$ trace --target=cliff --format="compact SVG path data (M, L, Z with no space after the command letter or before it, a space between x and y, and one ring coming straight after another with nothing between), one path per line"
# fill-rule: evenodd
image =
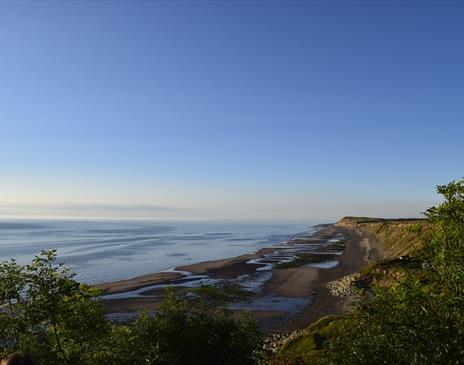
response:
M388 219L359 217L345 217L335 224L338 226L358 229L371 236L383 245L391 257L396 257L405 256L410 254L421 246L421 242L417 234L417 229L426 229L428 224L426 219Z

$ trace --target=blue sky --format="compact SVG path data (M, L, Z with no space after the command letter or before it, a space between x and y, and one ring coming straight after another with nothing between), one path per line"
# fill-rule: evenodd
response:
M0 2L0 216L219 218L335 219L343 215L413 216L438 200L433 187L464 176L464 93L464 2L289 2L285 1L175 2Z

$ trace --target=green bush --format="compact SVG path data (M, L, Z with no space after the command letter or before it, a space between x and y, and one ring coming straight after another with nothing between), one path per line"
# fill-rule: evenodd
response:
M345 319L342 334L331 345L332 362L338 364L464 364L464 180L438 187L438 192L444 196L444 202L437 207L429 209L426 214L430 221L430 228L423 236L423 248L416 254L425 274L419 276L413 271L406 271L406 275L398 282L388 288L377 287L365 295L354 314Z
M203 299L219 302L232 301L246 298L254 294L253 292L234 285L227 285L223 284L218 286L208 285L204 285L199 287L188 289L187 292L193 293L197 295Z
M84 363L90 359L95 351L99 339L107 334L109 330L109 325L104 318L104 306L96 290L72 280L73 275L65 266L55 264L56 252L52 250L44 252L35 258L31 264L26 266L20 266L13 260L8 262L0 263L0 304L2 308L0 312L0 353L4 354L17 350L22 350L32 352L44 363L51 364L75 364Z
M141 316L132 327L132 331L134 338L131 348L132 358L137 358L140 363L144 363L173 365L180 364L251 364L256 363L255 350L259 347L261 336L256 323L253 319L248 318L239 322L232 319L229 312L224 310L214 310L204 302L191 302L177 298L172 291L168 291L160 309L154 317L147 315Z
M233 320L229 312L215 309L201 301L190 302L176 298L170 289L155 316L143 315L130 325L114 325L105 319L105 311L100 292L73 280L73 275L68 268L56 264L56 251L46 251L34 259L30 265L20 266L13 260L0 264L0 356L16 351L30 352L43 364L51 365L142 364L254 364L257 360L256 355L261 339L257 323L249 317L239 321Z
M278 263L273 267L280 269L297 267L312 263L319 263L331 260L336 260L340 258L340 256L335 254L325 253L300 253L295 257L291 261Z

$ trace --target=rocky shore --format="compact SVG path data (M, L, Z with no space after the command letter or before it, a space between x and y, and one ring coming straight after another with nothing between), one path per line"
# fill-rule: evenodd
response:
M356 273L344 276L339 279L326 283L325 285L328 289L330 294L334 296L342 298L356 296L357 294L356 282L360 277L360 273Z
M273 354L277 352L280 348L290 341L303 335L307 333L308 330L306 329L302 329L289 332L276 332L269 335L264 338L263 345L263 352L266 354Z

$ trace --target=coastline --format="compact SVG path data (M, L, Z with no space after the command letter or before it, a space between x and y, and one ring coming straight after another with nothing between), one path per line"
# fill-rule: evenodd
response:
M167 283L172 280L181 278L184 276L180 273L174 272L159 272L157 273L149 274L132 278L121 280L104 283L93 285L94 288L102 290L104 294L115 294L122 293L135 290L140 289L154 285L160 284Z
M355 229L330 224L318 226L316 232L300 237L293 238L288 246L267 247L252 253L224 259L209 261L178 267L172 271L156 273L130 279L94 285L103 291L108 314L117 319L131 318L141 310L155 310L162 298L164 286L173 286L175 291L181 294L193 287L227 282L240 283L244 280L255 282L257 289L252 297L246 301L226 303L239 317L242 310L251 311L260 322L264 331L269 332L280 330L294 330L310 324L322 316L344 312L352 298L341 298L331 295L325 286L328 282L356 272L368 263L386 256L381 247L373 238ZM326 267L322 265L310 264L286 268L275 267L275 258L280 258L291 249L292 253L307 252L325 254L329 246L343 239L344 247L338 259L338 264L334 267Z
M294 319L291 323L287 323L282 329L292 331L308 326L324 316L341 314L350 310L350 304L356 299L352 296L340 297L332 295L326 285L328 283L358 272L364 267L369 264L387 257L388 255L382 245L371 236L360 230L352 227L345 227L335 224L334 226L337 231L345 236L347 240L346 248L338 266L329 270L319 270L318 277L313 283L314 296L310 305L296 315Z

